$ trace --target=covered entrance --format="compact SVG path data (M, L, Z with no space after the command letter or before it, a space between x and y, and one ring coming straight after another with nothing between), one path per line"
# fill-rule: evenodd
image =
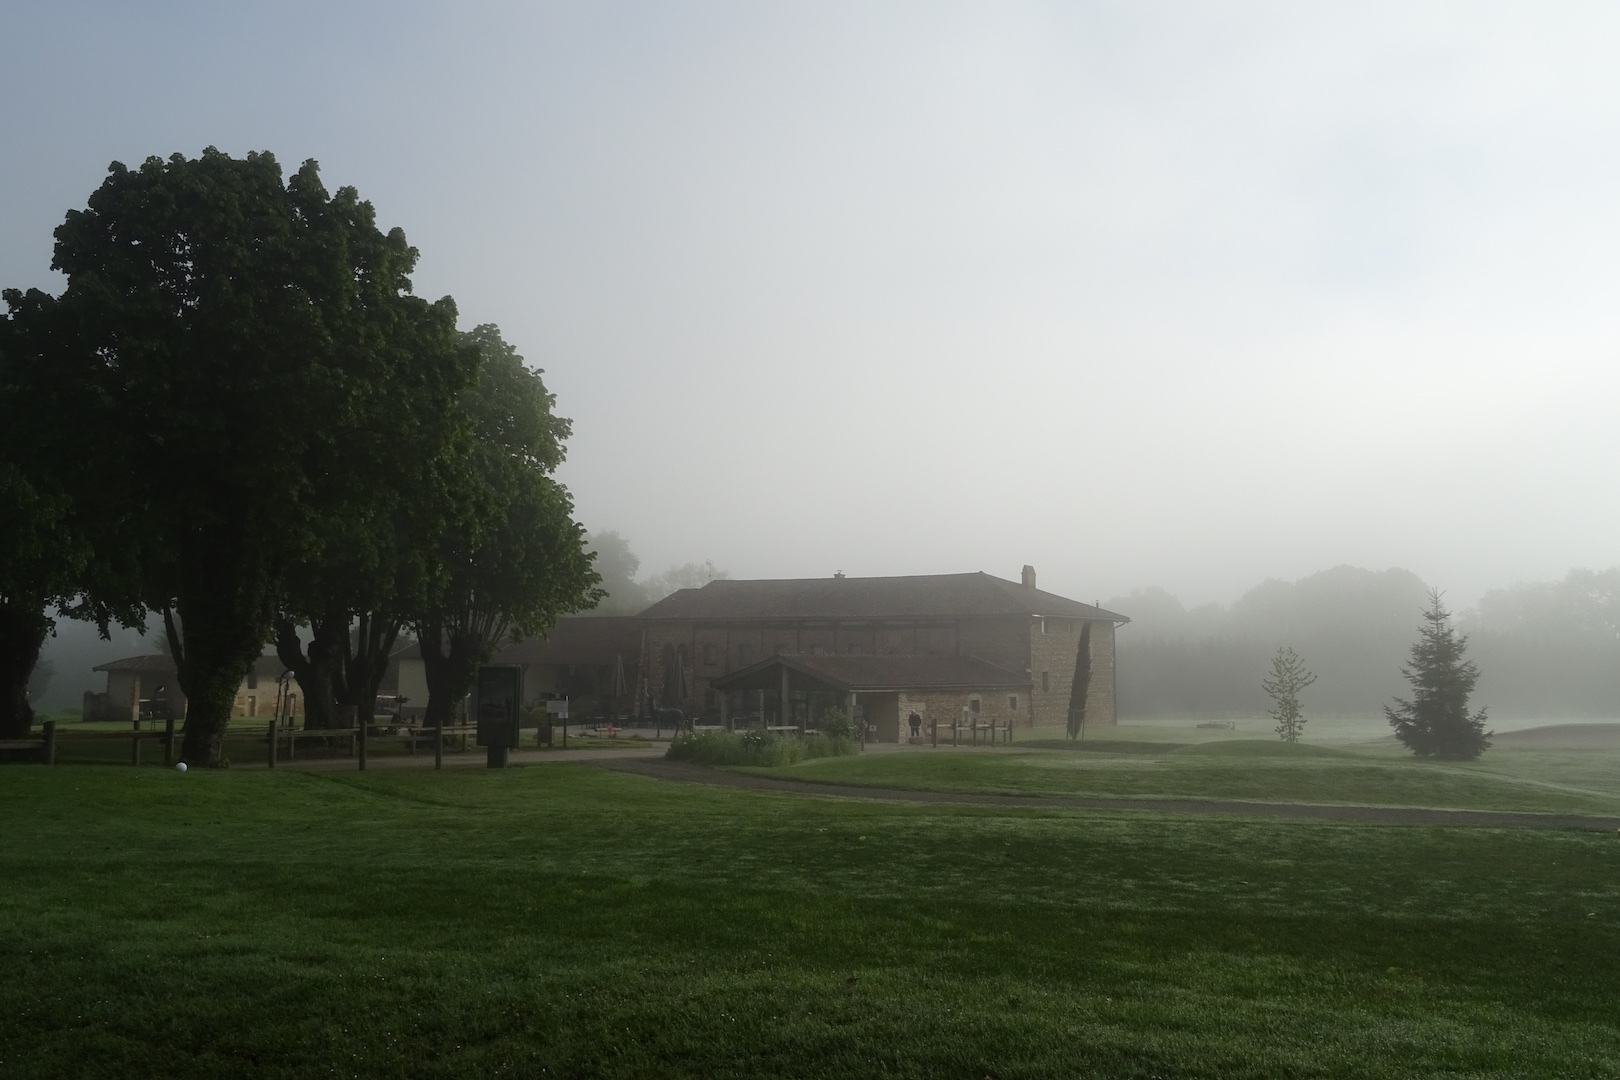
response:
M776 655L711 682L719 698L722 725L730 729L762 726L768 729L801 731L816 727L822 714L832 707L842 708L854 718L868 741L895 743L903 741L902 694L911 702L932 700L951 717L970 700L990 699L1006 691L1028 692L1029 678L971 656L830 656Z

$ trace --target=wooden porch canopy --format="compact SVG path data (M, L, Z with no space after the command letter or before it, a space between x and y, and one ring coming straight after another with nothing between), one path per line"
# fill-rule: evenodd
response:
M793 654L773 656L711 681L711 687L720 692L763 690L778 692L829 691L840 693L876 693L920 690L1020 688L1030 686L1030 677L970 656L893 655L889 656L820 656Z

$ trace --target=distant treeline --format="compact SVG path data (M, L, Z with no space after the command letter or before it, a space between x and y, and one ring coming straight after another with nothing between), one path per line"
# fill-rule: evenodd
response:
M1375 716L1392 697L1408 690L1401 675L1429 588L1418 576L1401 568L1375 572L1343 565L1294 582L1269 581L1255 587L1230 606L1209 605L1188 609L1163 589L1149 588L1110 600L1106 605L1133 618L1119 633L1118 682L1121 714L1128 717L1180 715L1262 715L1271 704L1259 685L1278 646L1290 645L1319 677L1306 696L1307 716ZM1620 567L1599 572L1576 570L1560 582L1523 584L1490 592L1457 620L1483 673L1474 700L1502 718L1596 718L1620 716Z

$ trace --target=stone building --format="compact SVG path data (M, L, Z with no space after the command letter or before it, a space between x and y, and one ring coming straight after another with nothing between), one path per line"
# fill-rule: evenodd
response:
M92 668L107 675L106 691L98 693L86 691L83 697L83 716L85 720L132 720L142 716L161 718L171 710L176 718L183 719L186 713L186 697L180 688L173 659L162 653L123 658ZM234 717L272 717L279 702L283 715L301 716L303 712L296 681L280 679L285 669L275 656L265 655L259 658L238 686L233 709Z
M1071 709L1083 708L1086 723L1114 724L1116 717L1114 666L1116 628L1126 617L1037 589L1034 568L1025 566L1020 583L981 573L895 577L712 581L702 588L681 590L642 611L638 698L708 716L754 719L762 709L769 723L800 724L832 704L852 701L879 740L896 741L911 711L927 722L956 719L965 708L975 717L1010 721L1014 729L1066 727ZM1086 671L1083 702L1075 699L1076 670Z

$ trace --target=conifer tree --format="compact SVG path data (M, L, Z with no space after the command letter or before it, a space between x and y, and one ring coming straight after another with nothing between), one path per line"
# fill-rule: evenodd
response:
M1413 689L1412 699L1394 699L1398 708L1385 707L1386 716L1400 741L1418 756L1467 761L1477 757L1489 747L1491 732L1485 731L1486 711L1468 713L1468 700L1480 675L1476 663L1465 659L1466 635L1458 635L1449 623L1450 613L1443 607L1438 590L1430 590L1430 604L1411 652L1411 662L1401 670Z
M1281 647L1273 659L1271 677L1262 680L1262 687L1275 703L1275 707L1268 714L1278 721L1276 731L1283 741L1292 743L1297 741L1306 723L1299 697L1300 692L1316 681L1316 676L1305 668L1303 660L1291 647Z

